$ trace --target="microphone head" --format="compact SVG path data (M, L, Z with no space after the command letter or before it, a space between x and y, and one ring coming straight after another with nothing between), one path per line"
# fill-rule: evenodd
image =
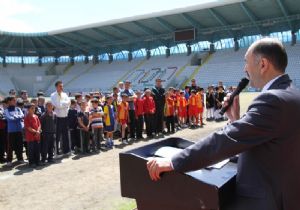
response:
M238 86L240 89L244 89L249 83L249 79L245 78L242 78L238 85Z

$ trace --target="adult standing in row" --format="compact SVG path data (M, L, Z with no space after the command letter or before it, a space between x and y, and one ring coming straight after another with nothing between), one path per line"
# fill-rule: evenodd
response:
M55 92L51 94L51 101L54 107L54 111L56 115L57 119L56 130L56 150L58 155L59 153L59 147L58 149L60 138L61 140L62 150L63 154L66 154L70 152L69 138L68 133L68 112L70 104L70 100L68 96L64 91L63 93L63 85L62 81L57 81L55 84L56 90Z
M152 93L154 98L156 110L155 115L155 131L156 135L162 135L163 129L163 119L164 115L165 97L165 90L162 86L162 82L160 78L158 78L157 77L155 87L152 89Z

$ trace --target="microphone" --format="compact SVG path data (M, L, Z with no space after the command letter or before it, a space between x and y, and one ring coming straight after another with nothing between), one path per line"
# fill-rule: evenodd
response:
M248 85L249 81L250 80L246 78L242 78L237 87L230 96L228 101L227 102L228 104L227 105L222 107L219 113L219 114L224 115L224 114L232 104L235 96L239 95L242 90Z

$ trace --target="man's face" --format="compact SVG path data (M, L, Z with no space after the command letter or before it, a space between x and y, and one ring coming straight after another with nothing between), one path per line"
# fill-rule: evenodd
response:
M262 86L262 82L260 63L260 57L253 54L251 49L249 50L248 50L245 56L245 65L244 69L250 82L250 86L254 87L255 88L261 88Z
M131 83L127 82L125 84L125 89L129 89L130 88L130 84Z
M159 87L161 87L161 80L157 80L156 82L156 86Z
M28 95L25 91L23 94L22 92L21 98L26 100L28 97Z
M63 84L61 83L59 84L58 84L56 88L57 92L62 92L63 90Z
M194 86L196 85L196 81L195 80L191 80L191 85Z

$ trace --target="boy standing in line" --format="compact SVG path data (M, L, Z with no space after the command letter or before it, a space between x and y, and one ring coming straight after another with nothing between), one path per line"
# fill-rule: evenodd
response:
M82 146L81 151L84 153L89 153L89 142L90 138L89 125L89 113L85 110L87 110L87 102L83 100L81 103L81 110L78 114L78 124L80 129L81 135Z
M38 117L35 113L36 107L34 104L30 104L28 108L28 112L26 116L24 121L25 127L25 136L27 143L28 148L29 166L33 167L41 165L40 164L40 144L41 126L40 121Z
M137 139L143 139L143 135L144 119L144 101L142 97L141 98L142 94L141 91L136 91L137 98L134 100L135 110L136 120L137 124L136 131L136 135Z
M126 134L126 130L128 125L129 117L129 106L127 100L127 94L123 93L121 95L122 100L120 104L118 106L118 114L117 119L118 117L118 122L120 123L121 127L121 135L122 139L121 139L123 144L128 144L127 136Z
M54 146L56 129L55 116L53 112L53 106L51 102L50 101L46 103L46 110L44 114L42 115L41 120L41 125L43 133L42 132L41 149L41 153L42 163L46 163L45 162L47 158L48 163L52 163L54 162L53 157Z
M115 124L115 115L114 108L112 104L113 100L111 95L107 95L109 96L106 96L106 100L107 104L104 107L104 119L105 125L104 129L106 132L106 144L107 148L111 148L112 149L114 144L113 141L113 135Z
M92 106L92 108L90 112L90 124L92 131L93 136L92 145L94 151L99 151L100 149L101 141L103 141L103 116L104 114L102 109L99 105L99 100L96 98L95 98L91 100Z
M7 149L7 165L8 167L12 166L13 150L15 151L17 158L18 162L24 162L23 157L23 146L22 125L22 121L24 117L24 115L21 109L17 107L16 106L16 100L15 96L8 96L7 99L8 107L4 110L4 115L7 121L7 130L8 134Z

